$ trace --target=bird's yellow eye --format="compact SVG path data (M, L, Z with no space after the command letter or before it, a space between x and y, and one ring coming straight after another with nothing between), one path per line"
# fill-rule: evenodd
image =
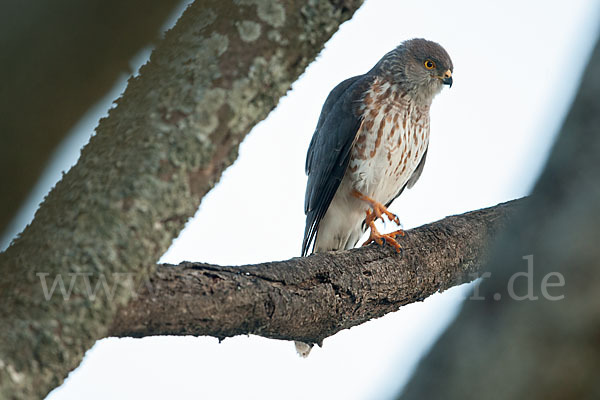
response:
M429 70L433 70L431 69L435 68L435 63L431 60L427 59L424 63L425 68Z

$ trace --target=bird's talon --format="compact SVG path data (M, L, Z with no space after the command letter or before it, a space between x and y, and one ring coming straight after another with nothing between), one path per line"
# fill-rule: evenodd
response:
M401 229L398 230L391 233L389 234L395 236L401 235L399 236L405 236L405 231Z
M369 204L371 207L372 211L368 209L366 211L366 221L367 225L370 225L370 222L380 219L385 223L384 215L389 221L400 225L400 220L398 216L391 212L382 204L363 194L356 190L353 190L353 195Z
M390 233L382 234L379 233L376 228L372 220L369 224L370 229L371 229L369 237L363 244L363 247L371 243L375 243L380 246L384 246L385 244L389 244L395 248L396 252L401 253L402 249L401 245L396 241L396 236L399 235L404 236L404 230L398 230Z

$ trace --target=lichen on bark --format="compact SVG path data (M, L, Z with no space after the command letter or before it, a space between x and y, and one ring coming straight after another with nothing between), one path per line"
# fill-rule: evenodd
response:
M198 207L202 197L218 181L222 171L233 162L240 142L255 124L265 117L331 35L332 29L322 29L312 33L315 39L309 42L299 37L307 21L299 12L305 1L252 2L251 6L234 1L208 0L194 2L153 51L150 61L140 69L140 75L130 79L126 90L96 129L96 134L82 151L80 159L49 194L36 214L35 219L0 257L0 321L0 398L39 398L61 382L67 372L78 364L85 351L105 335L118 306L129 301L129 291L117 291L112 299L99 296L92 300L85 295L85 286L75 285L70 299L44 298L37 273L46 273L50 276L91 276L95 283L99 277L123 273L131 274L134 284L143 279ZM280 41L271 40L272 35L261 35L249 46L240 36L235 23L250 20L266 29L277 30ZM362 1L354 0L328 22L334 28L349 18Z

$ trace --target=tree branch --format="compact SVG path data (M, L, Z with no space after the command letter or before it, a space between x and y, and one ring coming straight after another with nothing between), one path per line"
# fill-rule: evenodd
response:
M254 334L266 337L317 343L339 331L395 311L402 305L422 300L438 291L473 280L486 260L490 241L525 200L516 200L492 207L455 216L408 231L406 236L400 240L405 250L399 255L390 247L369 246L359 249L321 254L284 261L237 267L228 267L196 263L183 263L177 266L160 264L148 283L138 294L137 298L121 308L109 332L110 336L191 335L207 335L223 338L241 334Z
M256 123L265 118L341 23L350 18L363 0L326 1L292 0L262 1L196 0L184 13L172 30L167 32L138 76L131 79L123 95L100 123L77 163L48 195L36 214L34 220L0 257L0 398L39 398L59 384L69 371L78 365L84 353L98 339L104 337L119 305L127 303L131 293L121 291L111 298L86 296L85 287L76 287L66 302L60 295L46 299L40 284L40 273L50 276L108 276L122 272L141 280L163 253L197 209L203 196L219 179L223 170L235 160L239 143Z
M0 180L4 189L0 198L0 233L1 235L38 178L54 149L87 109L108 92L120 76L128 73L130 59L145 46L152 44L159 38L161 26L181 0L89 0L83 1L61 0L51 1L38 0L24 1L3 1L0 5L0 46L2 57L0 68L2 83L0 102L0 130L2 137L0 148Z

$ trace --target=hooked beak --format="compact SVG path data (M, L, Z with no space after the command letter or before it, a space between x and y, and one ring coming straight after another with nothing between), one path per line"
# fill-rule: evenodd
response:
M443 84L448 85L449 85L449 88L451 88L453 81L452 76L452 72L449 70L447 70L444 74L443 78L442 79Z

